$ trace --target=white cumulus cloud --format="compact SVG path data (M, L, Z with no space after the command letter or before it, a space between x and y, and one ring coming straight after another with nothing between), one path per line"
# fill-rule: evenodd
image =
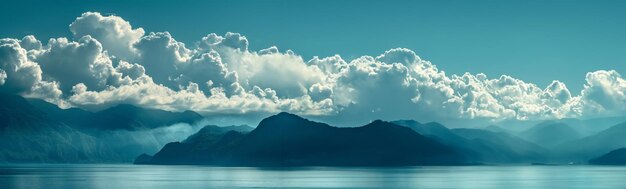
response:
M347 120L382 119L455 119L476 118L498 120L510 119L529 120L616 115L624 114L626 105L626 81L614 70L588 72L584 89L576 96L559 80L544 87L505 75L493 77L480 73L457 75L448 75L434 64L419 57L416 52L403 48L390 49L379 55L360 57L346 61L339 55L327 57L315 57L307 61L291 50L281 51L276 45L258 51L250 50L248 38L238 33L229 32L223 35L211 33L191 45L178 41L167 31L146 33L142 28L133 26L121 17L87 11L70 24L73 39L61 37L50 39L44 44L34 36L26 36L21 39L0 38L0 91L48 100L66 107L71 106L93 109L100 109L123 103L175 111L193 110L205 114L243 114L288 111L301 114L333 117Z
M73 22L70 25L70 29L74 36L74 37L79 38L89 35L99 41L109 52L112 55L124 58L133 58L136 54L133 44L137 42L145 33L142 28L133 29L129 22L117 16L104 16L97 12L85 12Z

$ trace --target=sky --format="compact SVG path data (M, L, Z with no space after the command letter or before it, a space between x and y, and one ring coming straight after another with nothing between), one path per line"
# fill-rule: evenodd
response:
M12 49L1 56L23 57L24 61L11 63L17 59L5 58L0 77L6 91L30 97L42 98L60 105L96 109L121 103L172 110L190 109L206 114L251 114L257 112L289 111L309 115L321 115L350 118L365 113L373 117L429 119L469 118L505 119L548 119L570 117L574 118L623 115L624 110L626 85L620 74L626 73L626 34L626 1L333 1L93 1L4 1L6 9L0 12L0 38L19 40L2 44ZM171 98L133 96L125 86L142 84L144 91L156 90ZM9 73L7 65L30 68L31 81L18 76L21 72ZM69 66L86 69L83 74L66 70ZM202 98L194 99L195 88L203 93ZM203 65L203 61L211 62L211 66Z
M284 49L291 49L308 59L314 56L330 56L338 54L348 58L377 54L392 48L401 47L412 49L421 57L435 63L449 74L484 73L490 76L509 75L546 87L553 79L565 82L572 91L579 91L583 88L585 74L590 70L613 69L621 73L626 73L626 64L622 55L626 48L626 1L495 1L491 0L465 1L446 0L442 1L297 1L175 1L87 1L27 1L12 1L16 8L3 10L0 14L1 37L21 37L30 33L45 38L71 36L66 25L83 12L92 11L117 15L149 31L168 31L180 41L193 42L209 33L238 32L250 38L250 48L257 50L275 45Z

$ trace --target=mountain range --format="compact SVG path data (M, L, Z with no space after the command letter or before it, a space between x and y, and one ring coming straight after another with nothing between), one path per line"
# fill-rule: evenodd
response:
M0 94L0 162L11 163L55 163L134 162L138 164L197 164L227 166L373 166L430 165L507 164L549 163L597 163L609 159L624 159L615 150L625 147L626 123L613 124L622 118L614 118L587 120L555 120L542 122L524 129L493 125L477 128L449 128L437 122L422 123L412 120L383 121L378 119L360 127L337 127L284 112L265 118L255 127L243 125L235 126L206 125L203 121L204 117L192 111L176 112L144 108L123 104L95 112L74 108L64 109L42 100L24 98L16 95ZM592 121L597 121L597 128L591 128Z

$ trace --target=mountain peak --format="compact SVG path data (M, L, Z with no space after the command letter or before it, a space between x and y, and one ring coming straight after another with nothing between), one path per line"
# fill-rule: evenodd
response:
M312 121L304 118L297 115L285 112L281 112L281 113L274 115L268 117L262 120L258 125L252 132L268 131L273 132L284 132L288 130L295 132L301 132L311 128L317 128L332 127L326 124Z
M261 122L268 120L280 120L284 121L288 120L295 121L308 121L308 120L304 118L297 115L286 112L281 112L277 114L270 116L262 120Z
M291 113L285 112L281 112L275 115L276 116L286 116L297 117L301 117L299 116Z

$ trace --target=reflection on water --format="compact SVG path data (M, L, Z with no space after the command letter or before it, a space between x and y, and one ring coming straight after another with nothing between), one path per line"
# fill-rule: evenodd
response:
M57 188L61 189L82 188L267 188L483 188L504 188L509 189L520 188L626 188L626 167L594 166L472 166L450 167L409 167L375 168L320 167L298 168L265 168L231 167L175 166L129 165L2 165L0 169L0 188Z

